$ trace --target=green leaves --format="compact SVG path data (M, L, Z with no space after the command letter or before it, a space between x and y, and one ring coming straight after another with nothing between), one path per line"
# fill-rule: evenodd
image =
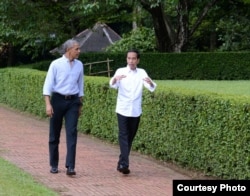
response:
M125 52L129 49L132 48L136 48L140 49L141 52L152 52L156 50L156 43L153 29L145 28L146 27L142 27L134 30L127 34L124 34L122 40L118 41L112 45L107 48L107 51L112 52Z

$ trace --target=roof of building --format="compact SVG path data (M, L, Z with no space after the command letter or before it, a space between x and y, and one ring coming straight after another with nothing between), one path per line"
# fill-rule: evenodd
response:
M96 23L92 29L86 29L75 36L76 37L71 38L78 41L80 45L81 53L88 52L99 52L104 51L106 47L121 39L121 37L113 30L107 25L102 23ZM62 45L50 51L51 54L56 53L63 54L64 52L63 50Z

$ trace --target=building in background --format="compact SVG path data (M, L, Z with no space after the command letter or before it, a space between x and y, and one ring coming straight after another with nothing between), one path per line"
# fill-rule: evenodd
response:
M90 52L104 52L107 46L108 46L121 39L121 37L113 30L107 25L102 23L96 23L92 29L87 29L76 35L73 39L78 41L80 45L81 53ZM57 53L62 54L65 52L63 50L62 45L50 51L50 53L55 54Z

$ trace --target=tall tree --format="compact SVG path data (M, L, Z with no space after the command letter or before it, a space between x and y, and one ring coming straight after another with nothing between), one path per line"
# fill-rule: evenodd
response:
M76 33L75 26L74 16L70 17L70 12L69 8L71 1L66 1L46 0L42 1L28 0L0 0L0 43L5 46L8 46L9 56L8 60L8 64L11 65L13 60L13 48L19 48L20 50L33 57L42 56L44 51L52 45L59 43L66 37L70 34Z
M127 7L129 6L132 8L138 4L151 15L157 41L157 45L158 51L163 52L179 52L187 50L187 45L193 34L197 29L200 25L206 16L213 7L219 0L131 0L126 2L118 0L102 1L97 1L83 0L81 1L76 1L77 5L72 6L73 9L78 9L83 10L83 13L89 13L97 10L102 13L103 9L111 11L115 9L119 9L121 11L123 7ZM190 15L192 12L192 19L196 18L196 20L191 23Z
M194 33L200 25L208 13L211 8L220 0L202 0L204 1L196 0L187 0L157 1L152 5L153 0L140 0L142 7L150 13L153 19L153 23L156 37L157 41L158 50L162 52L177 52L186 51L189 41ZM172 13L166 13L166 10L173 10L175 13L175 15L169 15ZM191 23L191 19L195 19L196 20ZM192 14L192 18L190 18L190 14Z
M132 31L132 24L136 27L146 26L154 29L157 46L157 51L164 52L178 52L203 49L204 41L211 40L210 48L216 51L218 40L222 45L221 50L226 50L249 49L249 16L250 0L230 0L226 1L212 0L128 0L126 1L116 0L45 0L41 1L35 0L0 0L0 52L6 56L8 47L9 57L15 54L11 48L17 47L31 56L42 56L43 52L55 46L71 36L72 37L81 30L87 27L91 27L97 22L125 24L130 23L130 28ZM127 26L123 25L119 33L127 33ZM11 64L11 57L8 64ZM4 55L0 55L0 59ZM145 13L147 14L145 19Z

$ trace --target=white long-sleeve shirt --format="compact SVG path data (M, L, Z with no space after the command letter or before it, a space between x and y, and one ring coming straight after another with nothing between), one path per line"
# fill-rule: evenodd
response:
M154 91L157 85L153 82L154 86L152 87L148 83L143 80L144 78L148 77L148 75L145 70L140 68L136 68L135 70L131 70L128 66L126 67L117 69L117 70L114 75L110 80L110 87L113 88L118 89L118 93L116 107L116 113L118 113L124 116L131 117L137 117L141 115L142 111L142 98L143 86L152 92ZM125 75L126 77L121 79L121 80L116 81L116 83L112 85L114 78L119 75Z

